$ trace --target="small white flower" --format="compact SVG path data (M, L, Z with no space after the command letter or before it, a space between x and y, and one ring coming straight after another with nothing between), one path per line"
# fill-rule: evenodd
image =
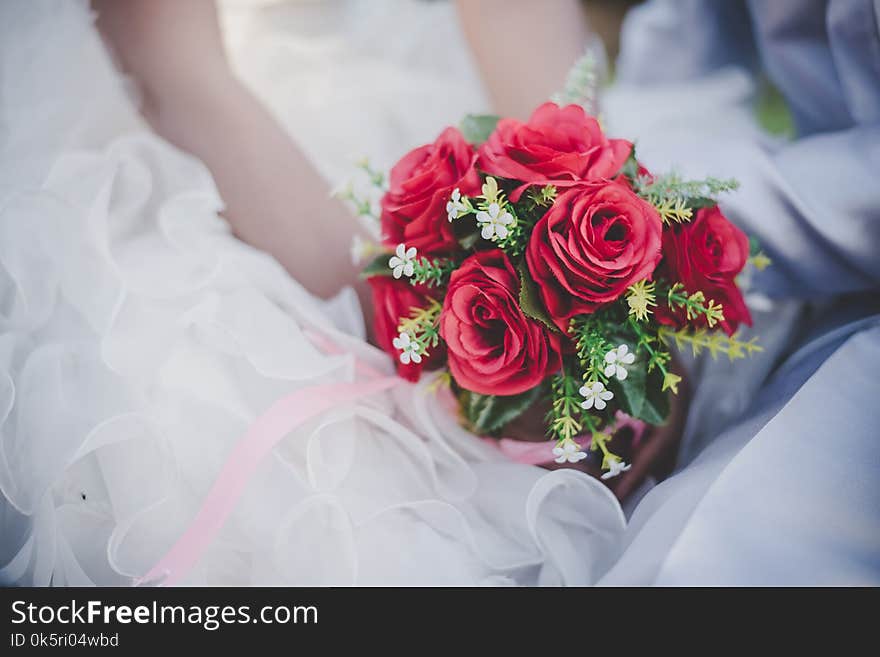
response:
M602 410L607 406L606 402L614 397L613 391L607 390L602 382L596 381L589 386L585 385L580 388L579 392L585 399L581 404L581 408L588 410L594 407L597 410Z
M606 480L617 476L621 473L630 469L631 465L625 463L616 457L612 457L605 460L609 470L601 475L601 479Z
M420 345L412 340L412 336L406 332L401 332L392 342L394 348L401 351L400 358L401 363L406 365L411 363L419 364L422 360L421 349Z
M482 228L481 234L484 239L491 240L496 236L500 239L504 239L508 234L509 231L508 226L513 223L514 219L512 214L505 210L503 213L498 203L491 203L486 211L481 211L476 214L476 218L478 223Z
M635 359L635 355L629 352L627 344L623 344L614 349L610 350L604 357L606 364L604 371L605 376L609 377L613 376L622 381L626 379L628 373L624 366L632 364Z
M559 445L553 448L552 452L556 457L554 462L561 464L567 462L572 463L576 463L586 458L587 454L581 450L579 445L575 442L571 440L565 440Z
M461 200L462 197L459 188L455 188L451 196L450 200L446 205L446 211L450 222L467 212L467 207Z
M414 272L414 261L416 257L417 251L415 247L411 247L407 250L404 243L402 243L397 246L395 253L396 255L391 257L389 261L389 266L392 270L393 277L398 280L402 275L408 277L412 276Z

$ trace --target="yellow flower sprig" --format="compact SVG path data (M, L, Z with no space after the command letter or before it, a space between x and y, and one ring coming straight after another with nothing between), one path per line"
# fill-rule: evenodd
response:
M670 371L665 371L661 391L662 393L670 389L674 395L679 395L678 384L682 381L682 377Z
M673 341L680 350L689 345L695 357L707 349L714 360L720 354L724 354L732 361L763 351L763 347L757 344L757 336L747 341L740 341L737 334L730 336L720 332L711 332L704 329L698 329L694 330L686 328L677 330L664 326L659 329L658 336L664 343L668 344Z
M482 195L481 197L484 201L487 208L491 203L496 203L503 208L506 203L506 200L503 193L499 189L497 181L494 177L488 176L481 188Z
M601 465L601 469L607 471L600 477L604 480L609 479L618 475L622 472L630 469L630 465L624 463L622 459L616 454L610 451L607 444L614 436L609 432L593 431L590 450L594 451L598 450L602 452L603 458Z
M663 222L668 225L675 223L679 224L689 222L693 217L693 212L691 208L687 206L684 199L680 198L668 198L652 196L648 198L660 216Z
M528 192L528 197L536 206L543 207L548 207L553 204L557 196L557 187L551 184L549 184L539 189L531 188Z
M440 340L439 329L439 321L442 305L436 300L429 297L427 307L412 307L410 316L406 318L401 318L398 328L399 334L407 334L416 347L416 352L423 356L429 355L430 351L438 345Z
M634 315L638 321L646 321L652 312L651 308L656 306L656 297L655 295L656 283L643 280L632 285L627 288L626 299L629 309L628 315Z
M668 304L673 308L685 308L687 320L692 320L702 315L706 320L708 327L712 328L718 323L724 321L723 306L711 299L707 300L702 290L688 295L683 284L675 283L669 290L667 294Z
M772 260L762 251L760 251L754 255L750 257L748 261L759 271L763 271L772 264Z

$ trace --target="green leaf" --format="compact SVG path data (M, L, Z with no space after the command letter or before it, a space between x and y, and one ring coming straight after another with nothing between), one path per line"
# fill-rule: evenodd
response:
M621 169L619 173L631 180L635 181L638 176L638 171L639 165L636 156L636 150L634 144L630 154Z
M663 374L657 369L647 375L646 398L642 419L651 424L660 425L665 423L670 413L670 392L662 391L663 379Z
M469 214L455 219L452 223L452 231L455 238L464 250L469 251L473 249L481 238L480 229L473 214Z
M638 361L632 365L627 367L628 377L622 381L614 379L609 385L626 413L634 418L642 420L652 425L660 425L664 423L669 411L669 405L668 394L661 392L662 384L662 376L658 370L648 373L646 361Z
M761 251L761 246L760 242L757 238L753 236L749 236L749 255L752 257L757 256Z
M469 391L463 390L460 396L461 407L468 422L475 433L491 435L498 432L507 424L523 413L540 397L542 390L541 385L518 395L508 396L484 395Z
M686 200L686 205L692 209L697 210L703 208L710 208L717 205L717 200L707 197L691 197Z
M474 145L479 145L486 141L495 128L501 117L494 115L479 115L469 114L464 117L460 124L460 129L466 141Z
M627 379L621 381L613 379L608 383L615 395L615 400L618 400L624 412L635 418L640 417L646 398L645 380L646 376L646 368L633 366L627 367L628 373Z
M550 329L558 333L559 331L543 304L540 298L540 294L536 285L531 277L524 260L521 260L518 267L520 278L520 284L519 303L522 310L525 315L542 323Z
M392 276L392 270L388 264L391 256L390 254L381 254L375 258L367 265L363 269L360 274L361 278L365 279L377 276Z

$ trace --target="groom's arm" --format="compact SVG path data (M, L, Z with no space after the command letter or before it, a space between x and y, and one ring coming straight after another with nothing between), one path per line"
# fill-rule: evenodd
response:
M357 284L365 310L369 299L351 261L349 248L353 233L360 230L356 221L340 202L329 198L329 187L282 128L230 72L224 52L215 6L211 0L95 0L93 4L98 13L98 26L119 59L122 69L137 80L143 95L142 112L154 129L169 141L200 159L210 169L226 206L225 214L238 238L273 255L307 290L327 298L345 285Z

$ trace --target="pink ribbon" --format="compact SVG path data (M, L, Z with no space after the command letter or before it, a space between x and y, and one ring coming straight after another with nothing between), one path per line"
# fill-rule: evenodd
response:
M342 404L360 399L391 388L401 383L401 379L395 376L385 376L361 362L358 370L370 377L369 381L358 383L340 383L311 386L297 391L277 401L254 422L232 451L189 527L164 556L143 576L135 580L134 584L155 583L162 586L174 586L189 572L225 523L251 477L266 455L290 432L311 419ZM309 336L332 352L342 351L322 336Z
M556 457L552 451L556 445L553 441L547 440L536 442L532 442L508 438L495 439L486 437L482 439L495 447L510 459L518 463L533 465L543 465L554 461ZM642 438L647 426L643 421L637 420L617 410L614 427L614 432L619 431L624 428L630 428L633 432L633 445L637 444ZM590 445L592 440L590 435L574 438L581 450L586 450Z
M550 440L543 440L539 442L533 442L508 438L497 438L484 437L483 440L497 449L510 459L518 463L530 465L542 465L554 461L556 457L552 451L557 444ZM579 446L581 450L586 450L591 442L591 436L582 436L574 439Z

